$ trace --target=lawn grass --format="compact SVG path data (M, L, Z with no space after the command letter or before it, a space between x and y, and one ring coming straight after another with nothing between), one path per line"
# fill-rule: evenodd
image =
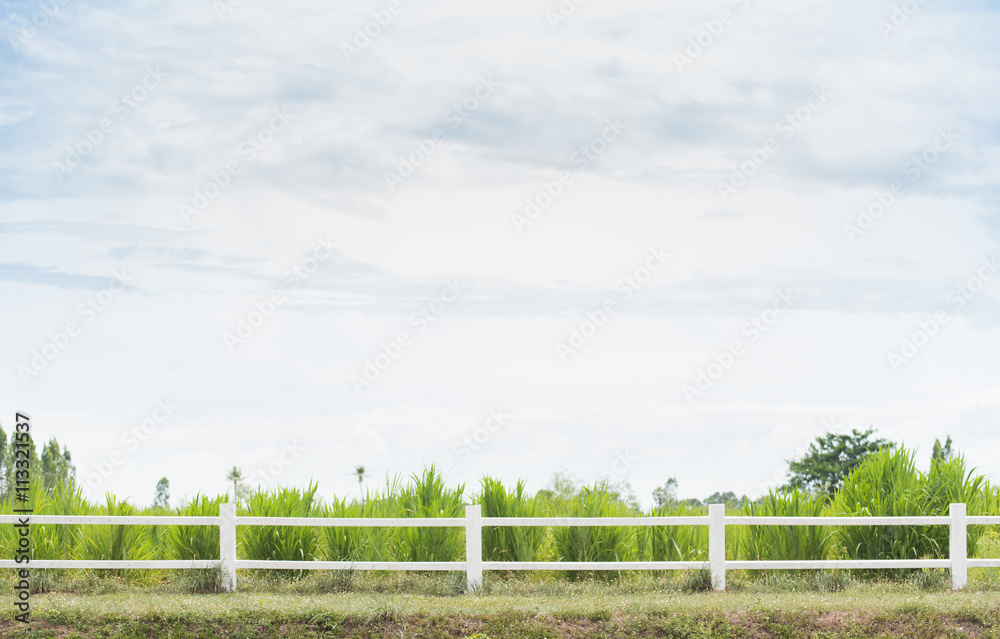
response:
M539 578L490 581L485 595L454 594L460 581L448 575L360 575L349 582L331 580L331 575L315 573L299 580L242 575L243 591L231 594L192 595L179 592L169 584L154 588L133 586L105 579L63 583L70 591L34 595L32 635L6 615L0 623L0 636L73 637L346 637L364 639L447 639L483 634L493 639L582 639L676 637L1000 637L1000 583L975 582L966 591L950 591L940 579L914 579L907 582L849 581L843 591L826 592L824 582L811 577L773 575L766 580L734 574L727 593L686 592L686 578L635 577L615 583L581 582ZM95 588L118 589L101 595Z

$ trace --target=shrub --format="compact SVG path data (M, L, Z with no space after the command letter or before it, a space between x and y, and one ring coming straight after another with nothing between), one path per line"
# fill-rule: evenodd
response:
M694 593L699 592L708 592L713 590L711 574L710 570L701 569L697 570L691 570L685 572L682 583L682 589L686 592Z

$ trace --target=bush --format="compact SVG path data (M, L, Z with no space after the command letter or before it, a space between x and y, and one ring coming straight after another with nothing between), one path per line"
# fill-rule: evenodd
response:
M223 571L220 563L210 568L204 569L189 569L181 571L181 575L178 577L177 582L184 592L196 594L204 594L222 592L222 581Z
M705 569L686 571L682 581L682 590L689 593L704 592L708 592L713 590L712 580L710 571Z

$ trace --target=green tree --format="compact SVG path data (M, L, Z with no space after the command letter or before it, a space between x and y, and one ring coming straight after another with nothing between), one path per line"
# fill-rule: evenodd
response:
M40 468L45 490L50 494L58 487L71 487L75 484L76 470L72 462L71 454L65 446L61 450L55 438L51 438L43 447L40 458Z
M363 479L366 472L365 466L361 465L355 467L354 473L357 479L359 486L359 492L362 496L362 501L364 496L362 490Z
M946 462L952 459L954 455L952 448L953 443L949 434L943 447L940 440L936 439L933 447L932 456L932 461Z
M10 434L3 461L3 476L4 498L9 497L14 493L15 485L15 469L14 456L17 449L15 445L17 442L17 432L16 427ZM35 444L34 439L31 438L27 453L30 464L30 468L34 477L39 471L40 465Z
M156 483L155 496L153 504L154 508L160 508L165 509L169 508L169 500L170 496L169 491L169 481L167 477L163 477Z
M667 504L673 503L677 501L677 493L678 483L676 477L670 477L663 486L658 487L654 489L652 495L654 503L657 508L662 507Z
M748 498L745 495L741 498L737 498L736 494L732 491L722 492L717 492L707 498L702 502L706 505L711 504L723 504L735 506Z
M871 427L862 433L854 428L850 434L835 434L831 433L818 437L810 444L806 454L800 460L789 460L789 482L786 488L812 491L826 494L832 497L845 478L862 463L867 456L884 448L894 448L895 444L884 439L872 439L875 429Z

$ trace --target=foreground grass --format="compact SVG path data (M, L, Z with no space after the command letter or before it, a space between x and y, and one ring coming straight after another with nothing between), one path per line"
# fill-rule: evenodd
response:
M734 591L723 593L689 593L681 590L682 580L632 580L611 584L534 580L497 581L486 595L446 595L425 593L453 587L448 578L373 579L369 584L350 584L347 592L309 592L325 582L318 580L256 580L250 575L244 581L248 593L196 595L123 585L118 593L60 592L37 595L32 599L34 620L30 633L7 614L0 623L0 636L9 637L337 637L368 639L451 639L481 634L493 639L582 639L676 637L1000 637L1000 589L990 585L959 592L948 591L937 581L914 581L906 583L850 583L845 591L831 592L817 590L814 582L778 576L768 581L735 579Z

